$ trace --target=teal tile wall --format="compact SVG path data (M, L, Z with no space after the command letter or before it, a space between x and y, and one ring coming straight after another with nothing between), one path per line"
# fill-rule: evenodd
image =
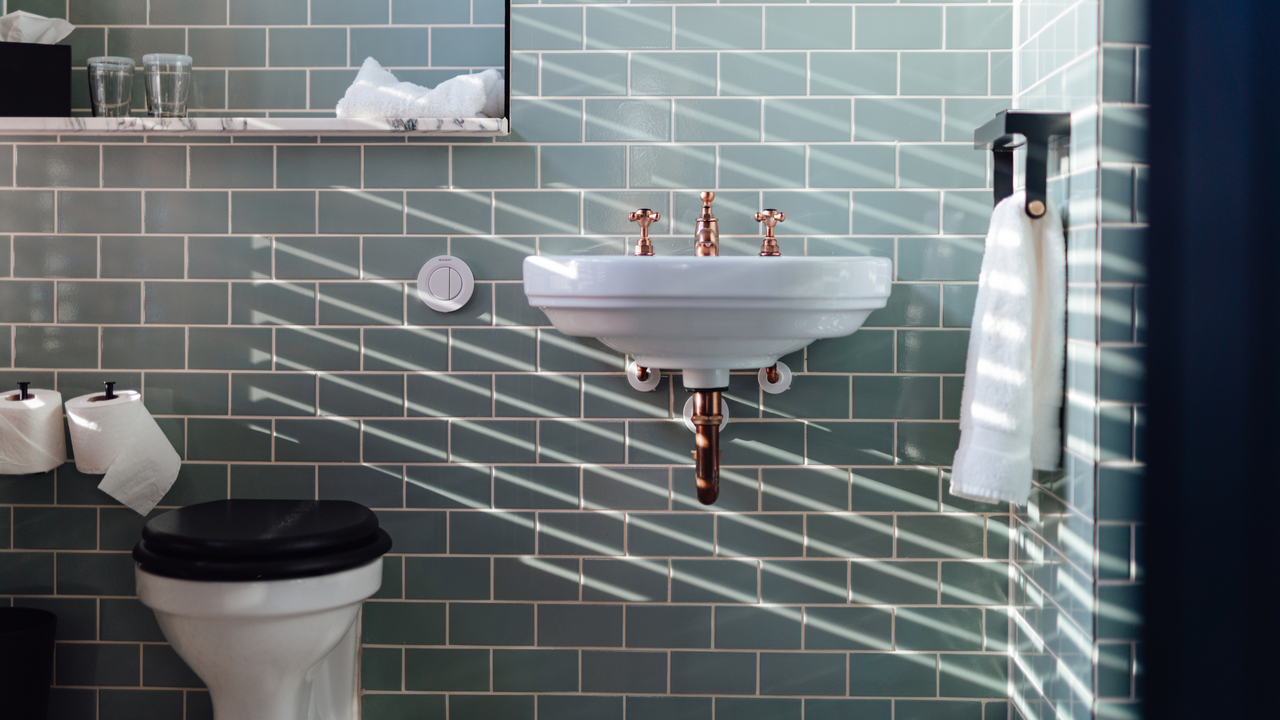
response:
M374 507L395 541L380 592L365 606L362 705L365 718L707 718L1007 718L1011 509L956 501L944 491L957 433L958 391L990 197L989 160L969 144L971 128L1013 102L1016 13L1011 2L696 4L662 2L513 4L512 135L495 140L362 143L344 138L0 139L0 272L0 387L22 379L80 394L108 376L140 390L184 458L183 473L158 510L225 497L347 498ZM753 253L761 231L750 215L766 205L787 212L779 237L785 254L887 256L897 268L892 302L852 338L820 342L788 358L796 379L787 394L763 397L750 372L732 377L722 499L710 510L695 502L678 383L639 395L620 374L627 360L592 340L563 337L523 301L519 264L528 253L625 253L634 232L624 213L641 205L662 211L654 238L661 254L689 253L699 190L715 189L726 253ZM438 65L484 66L465 51L481 42L436 26L501 24L502 3L484 0L7 1L6 7L71 17L75 56L170 49L196 54L201 113L328 113L369 48L404 77L436 83ZM189 720L211 717L208 695L166 645L151 614L135 600L129 550L143 520L118 507L70 465L37 478L0 478L0 604L51 606L63 616L54 718ZM478 281L469 306L447 316L424 308L412 285L422 261L447 252L468 260ZM1139 318L1141 294L1108 294ZM1110 246L1131 259L1134 243L1117 234Z
M1085 718L1139 718L1142 647L1136 640L1140 625L1143 447L1144 244L1146 231L1145 160L1146 73L1149 48L1145 44L1146 3L1139 0L1021 1L1015 3L1017 103L1020 107L1073 111L1073 136L1063 173L1051 181L1051 192L1067 215L1069 246L1066 436L1063 471L1039 476L1028 510L1015 513L1015 566L1012 707L1027 720L1079 720Z

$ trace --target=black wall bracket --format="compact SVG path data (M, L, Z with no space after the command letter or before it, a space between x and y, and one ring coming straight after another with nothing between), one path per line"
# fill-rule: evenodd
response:
M996 204L1013 194L1014 187L1013 166L1013 150L1025 144L1027 148L1026 169L1026 213L1036 219L1047 212L1047 183L1049 150L1052 137L1069 137L1071 130L1071 114L1022 110L1008 110L998 113L997 117L974 131L974 149L991 149L994 161L994 196Z

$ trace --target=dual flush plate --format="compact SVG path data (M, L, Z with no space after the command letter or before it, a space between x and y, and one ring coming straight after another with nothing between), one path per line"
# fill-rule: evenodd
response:
M445 255L433 258L423 265L418 275L417 286L420 299L430 308L438 312L453 312L463 307L470 299L474 290L474 276L467 264L459 258Z

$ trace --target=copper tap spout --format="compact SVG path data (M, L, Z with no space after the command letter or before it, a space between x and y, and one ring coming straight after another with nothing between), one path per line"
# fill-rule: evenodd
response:
M719 256L718 241L719 236L717 219L712 214L712 203L715 197L714 192L706 191L699 194L703 204L702 211L696 222L694 238L695 242L695 255L700 257L713 256Z
M756 221L764 223L765 229L765 235L759 256L780 256L780 251L774 233L776 224L785 221L785 214L775 209L766 209L755 214Z
M694 390L693 395L693 414L691 421L695 427L695 448L694 453L697 497L702 504L711 505L717 500L719 491L719 462L720 458L719 437L719 429L724 418L721 412L721 392L717 390Z
M654 252L649 235L649 227L651 223L659 221L661 217L660 213L647 208L641 208L627 215L630 221L638 223L640 227L640 235L632 255L639 256L653 256Z

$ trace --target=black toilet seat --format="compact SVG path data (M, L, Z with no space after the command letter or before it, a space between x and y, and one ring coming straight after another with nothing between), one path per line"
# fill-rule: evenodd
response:
M297 500L239 499L200 503L164 513L147 522L132 555L145 572L181 579L212 581L249 581L309 577L335 573L371 562L387 552L393 544L389 535L379 527L375 513L358 503L340 500L302 501Z

